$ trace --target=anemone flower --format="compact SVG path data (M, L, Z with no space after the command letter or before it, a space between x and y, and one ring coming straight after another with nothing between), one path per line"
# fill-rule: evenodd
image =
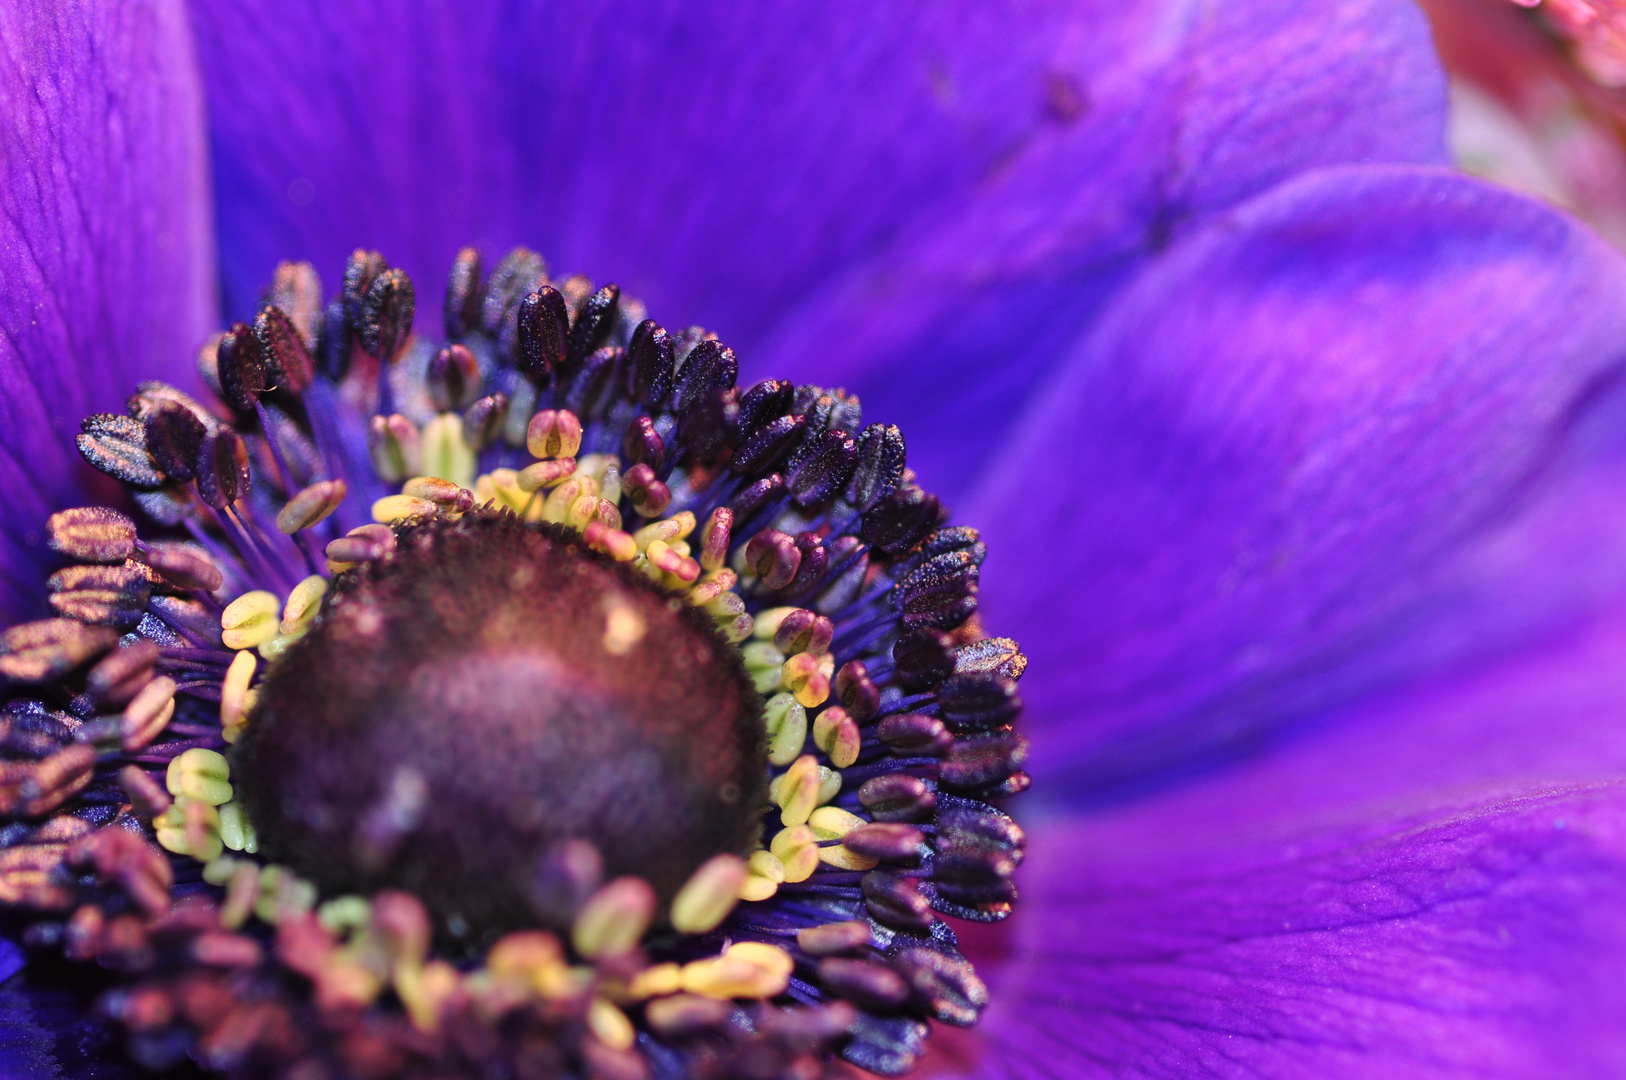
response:
M1576 222L1443 168L1443 85L1421 17L1395 1L749 9L644 3L580 11L151 4L0 13L4 139L4 648L4 1045L8 1075L119 1075L132 1062L251 1075L813 1076L842 1066L1007 1075L1588 1076L1620 1068L1622 1042L1621 644L1620 360L1626 345L1626 265Z

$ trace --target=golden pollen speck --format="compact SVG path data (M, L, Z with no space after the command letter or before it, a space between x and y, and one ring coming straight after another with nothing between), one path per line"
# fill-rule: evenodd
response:
M602 637L603 648L611 654L619 656L628 653L643 639L647 632L646 623L634 608L612 597L605 600L605 625Z

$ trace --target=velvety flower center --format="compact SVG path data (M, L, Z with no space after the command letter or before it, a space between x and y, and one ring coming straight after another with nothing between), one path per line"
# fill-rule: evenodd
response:
M0 676L39 687L39 698L4 714L39 734L3 763L0 812L56 817L40 835L57 844L22 902L72 916L54 939L132 980L116 1009L137 1060L164 1069L185 1056L244 1075L531 1075L521 1063L547 1059L546 1075L815 1075L833 1054L872 1072L901 1073L917 1062L930 1021L973 1024L988 998L946 919L993 922L1010 915L1025 838L996 802L1028 788L1017 685L1027 663L1016 641L984 635L977 618L982 542L917 481L898 427L864 420L858 399L840 390L770 379L740 389L735 353L700 326L671 333L614 285L549 276L541 257L521 247L490 270L467 248L454 261L442 304L443 342L415 331L416 287L375 252L355 251L331 302L308 264L279 265L263 308L204 347L199 370L216 401L142 382L125 413L87 417L77 441L86 461L125 484L145 521L99 505L55 514L46 531L66 565L48 585L57 616L0 637Z
M548 919L553 889L545 856L562 841L586 839L602 854L605 873L640 876L667 903L703 861L720 853L748 855L758 839L766 760L761 705L734 647L721 638L706 618L558 527L530 528L511 512L488 509L403 530L393 559L348 570L335 581L316 629L288 649L263 683L231 768L266 855L285 861L329 891L370 891L389 885L409 889L456 928L492 929Z

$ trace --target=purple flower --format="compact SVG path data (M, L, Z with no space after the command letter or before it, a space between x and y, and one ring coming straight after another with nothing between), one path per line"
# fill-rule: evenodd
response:
M122 409L131 384L158 377L191 388L198 343L224 318L250 320L278 260L307 259L331 274L354 248L378 248L420 283L419 326L434 322L431 284L464 243L494 255L519 242L641 299L656 316L711 326L739 353L743 385L768 374L856 391L868 417L902 425L913 470L984 537L981 624L1023 642L1032 793L1019 918L969 935L993 1000L978 1029L936 1040L927 1067L996 1076L1592 1076L1617 1072L1626 1056L1622 737L1622 354L1626 347L1626 264L1575 222L1443 168L1443 85L1421 16L1398 1L1066 4L1047 10L622 5L579 11L450 6L405 17L392 7L152 3L110 13L0 11L5 200L0 218L2 608L13 620L36 616L50 563L40 526L55 509L115 497L70 449L81 416ZM13 1071L72 1076L109 1045L68 991L28 972L0 990Z

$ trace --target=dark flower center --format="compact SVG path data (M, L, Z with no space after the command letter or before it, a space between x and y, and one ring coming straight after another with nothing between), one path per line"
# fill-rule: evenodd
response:
M414 330L413 283L375 252L355 251L329 304L313 266L283 263L254 322L235 324L199 355L210 403L162 383L140 383L125 413L88 416L76 441L88 462L126 484L147 523L106 507L74 507L47 522L50 546L68 562L47 585L56 617L0 634L0 677L39 693L0 712L0 814L52 820L4 830L12 896L46 913L29 938L129 976L106 1006L130 1030L130 1054L156 1071L192 1057L232 1075L821 1076L832 1053L868 1071L896 1075L919 1060L927 1023L972 1024L988 997L945 918L997 923L1011 913L1023 830L993 802L1025 791L1018 643L984 634L977 614L983 543L917 482L898 427L865 420L852 394L770 378L741 389L735 352L699 326L670 333L614 285L550 276L537 253L515 248L486 276L475 250L457 255L444 298L445 343Z
M439 517L401 528L394 558L351 569L337 581L317 627L289 650L265 681L232 771L265 850L329 890L370 892L386 885L409 889L452 926L487 931L547 918L553 883L547 857L563 840L588 840L605 857L608 875L638 875L666 902L701 863L720 852L748 855L758 840L766 761L761 704L738 658L702 613L582 543L580 535L556 526L528 527L511 512L482 508L453 521Z

